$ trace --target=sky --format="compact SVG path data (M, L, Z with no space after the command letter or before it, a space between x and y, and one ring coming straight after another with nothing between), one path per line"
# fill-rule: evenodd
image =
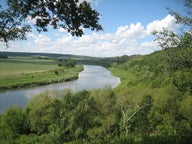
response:
M0 43L1 51L27 52L50 53L69 54L90 56L99 57L110 57L126 55L139 55L149 54L155 51L160 49L157 43L154 42L155 37L151 33L154 31L161 31L163 27L167 28L171 30L176 31L179 26L176 24L176 20L173 16L169 15L169 12L166 8L168 7L173 10L182 13L184 8L181 2L183 0L85 0L91 3L93 9L100 13L100 23L103 27L104 31L100 32L93 31L89 30L85 30L85 34L81 37L73 37L69 34L63 29L52 30L50 27L48 32L43 32L39 33L35 30L27 34L27 40L10 42L7 49L3 43ZM27 20L32 23L31 19ZM5 0L0 0L2 2Z

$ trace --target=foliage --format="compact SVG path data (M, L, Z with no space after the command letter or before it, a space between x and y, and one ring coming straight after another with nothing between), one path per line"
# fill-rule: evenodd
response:
M136 57L132 59L125 63L118 65L114 65L111 69L115 75L121 78L121 85L115 89L118 103L119 107L123 107L124 112L126 117L128 118L136 112L136 114L126 123L126 128L123 121L124 115L122 112L122 119L120 124L122 132L126 134L124 129L127 128L128 135L134 135L139 141L139 143L187 143L191 140L190 138L192 127L190 117L190 112L192 107L191 102L192 93L191 92L192 88L191 87L191 72L192 68L191 61L191 56L192 48L172 48L162 51L156 52L150 55ZM138 111L144 103L150 105ZM171 59L167 54L171 54L175 59ZM136 141L133 143L137 143Z
M163 30L159 32L155 31L154 30L153 35L157 36L156 37L155 41L157 42L162 49L166 49L172 47L177 47L179 44L179 38L177 34L172 31L168 30L164 28L163 29Z
M192 23L192 17L191 19L192 11L192 1L190 0L184 0L182 1L185 7L185 15L182 15L175 11L169 9L168 7L168 10L170 10L170 14L174 16L176 18L177 22L177 23L182 24L183 24L191 29Z
M73 59L59 59L58 62L59 60L58 66L59 66L62 67L60 66L67 67L75 67L76 63L77 62Z
M172 48L162 51L156 52L150 55L133 57L128 61L113 65L110 69L114 74L121 78L121 84L113 90L108 87L101 89L95 89L90 91L84 90L77 92L73 92L69 90L61 91L47 91L31 99L27 106L23 109L15 107L10 108L4 113L0 115L0 143L56 143L112 143L132 143L136 144L143 143L152 143L156 144L161 143L187 144L191 142L192 134L192 121L191 116L192 108L191 65L183 64L184 60L191 61L191 48ZM174 55L182 54L184 58L178 58L176 61L181 63L181 65L173 66L170 64L170 60L167 53Z
M177 12L174 11L169 9L171 15L175 18L177 23L180 24L181 29L180 33L176 33L170 30L163 28L162 31L154 31L153 33L156 37L155 41L157 41L162 49L167 49L171 47L181 47L179 48L191 47L192 49L192 17L191 19L192 11L192 1L190 0L184 0L182 1L185 7L185 12L187 13L183 16Z
M26 33L32 30L29 25L25 25L25 20L29 18L35 20L35 26L39 32L43 31L47 31L49 26L53 27L55 29L60 28L64 28L68 32L73 35L82 36L84 27L85 28L98 31L102 30L102 26L99 23L99 13L91 8L90 3L84 1L81 3L77 0L68 0L70 1L62 0L55 1L45 0L8 0L7 2L8 8L4 10L0 4L0 26L1 24L0 33L0 40L6 43L11 40L21 40L26 39Z
M8 44L8 41L15 40L22 40L26 39L25 35L26 33L32 31L29 29L31 29L29 25L22 25L21 20L22 22L23 17L17 12L15 12L9 9L10 10L4 11L0 4L0 41L2 41ZM21 26L23 27L18 27Z
M113 90L113 89L106 87L102 89L97 89L90 91L83 90L75 93L69 90L60 92L45 92L33 98L24 109L18 108L10 108L4 113L0 115L0 143L55 143L59 144L66 143L112 143L110 144L119 143L124 144L128 143L141 144L147 143L156 144L164 143L175 144L190 144L192 140L192 120L191 116L192 110L192 57L191 59L192 52L191 43L189 43L191 39L191 33L185 33L179 40L179 47L171 48L165 47L165 50L159 51L149 55L129 57L123 57L111 65L110 70L117 76L121 78L121 84ZM172 43L171 39L165 39L168 43ZM115 59L105 59L109 62Z

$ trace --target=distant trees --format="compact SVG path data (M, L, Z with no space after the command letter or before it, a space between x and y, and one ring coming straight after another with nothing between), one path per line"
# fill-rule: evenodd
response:
M49 26L55 29L59 28L63 28L72 35L80 36L84 33L82 29L86 28L99 31L102 30L102 26L99 23L99 13L91 8L90 3L84 0L81 4L78 0L58 0L54 1L46 0L7 0L7 6L4 6L4 9L0 4L0 40L6 43L12 40L21 40L26 39L26 33L31 31L31 26L27 23L27 19L31 19L35 22L35 26L39 32L43 31L47 31Z
M76 61L73 59L58 59L58 63L59 61L58 66L62 67L60 66L67 67L74 67L76 65Z

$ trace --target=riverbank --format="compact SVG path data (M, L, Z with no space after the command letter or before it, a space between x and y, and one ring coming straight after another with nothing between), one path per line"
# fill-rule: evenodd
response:
M116 87L119 83L119 78L112 76L110 72L105 68L100 66L87 65L83 65L84 70L80 72L77 80L75 80L67 82L56 83L40 86L30 87L15 89L11 89L0 92L0 114L6 111L7 108L13 106L25 107L29 100L33 98L34 96L43 94L44 92L48 92L48 91L56 96L63 95L64 91L66 90L68 91L69 89L74 92L85 90L90 90L102 88L107 88L111 87L112 88Z
M0 90L14 89L16 88L29 87L36 86L45 85L53 83L57 83L61 82L70 81L78 78L78 76L79 72L83 70L83 66L77 65L74 67L68 67L70 68L64 67L59 67L57 66L57 62L52 60L41 60L33 58L11 58L7 59L1 59L0 61L0 65L2 69L0 73Z
M43 85L47 85L47 84L63 82L70 81L77 79L78 77L79 72L83 70L83 67L78 65L72 68L66 68L51 70L49 71L32 73L22 74L21 75L16 77L12 76L7 78L1 78L0 81L0 90L12 89L26 87L38 86Z

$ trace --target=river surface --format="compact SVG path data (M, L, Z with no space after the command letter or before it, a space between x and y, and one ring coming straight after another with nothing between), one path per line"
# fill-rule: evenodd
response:
M90 90L96 88L102 88L106 86L109 86L113 88L120 84L120 79L111 75L110 71L103 67L99 66L88 65L84 65L84 69L83 71L79 73L79 78L76 80L68 82L59 83L46 85L47 86L41 86L29 88L24 88L12 90L8 90L3 92L0 92L0 113L4 112L9 106L17 106L24 107L29 100L34 96L47 90L51 91L52 90L56 90L61 91L65 89L70 89L74 91L82 90L83 89Z

